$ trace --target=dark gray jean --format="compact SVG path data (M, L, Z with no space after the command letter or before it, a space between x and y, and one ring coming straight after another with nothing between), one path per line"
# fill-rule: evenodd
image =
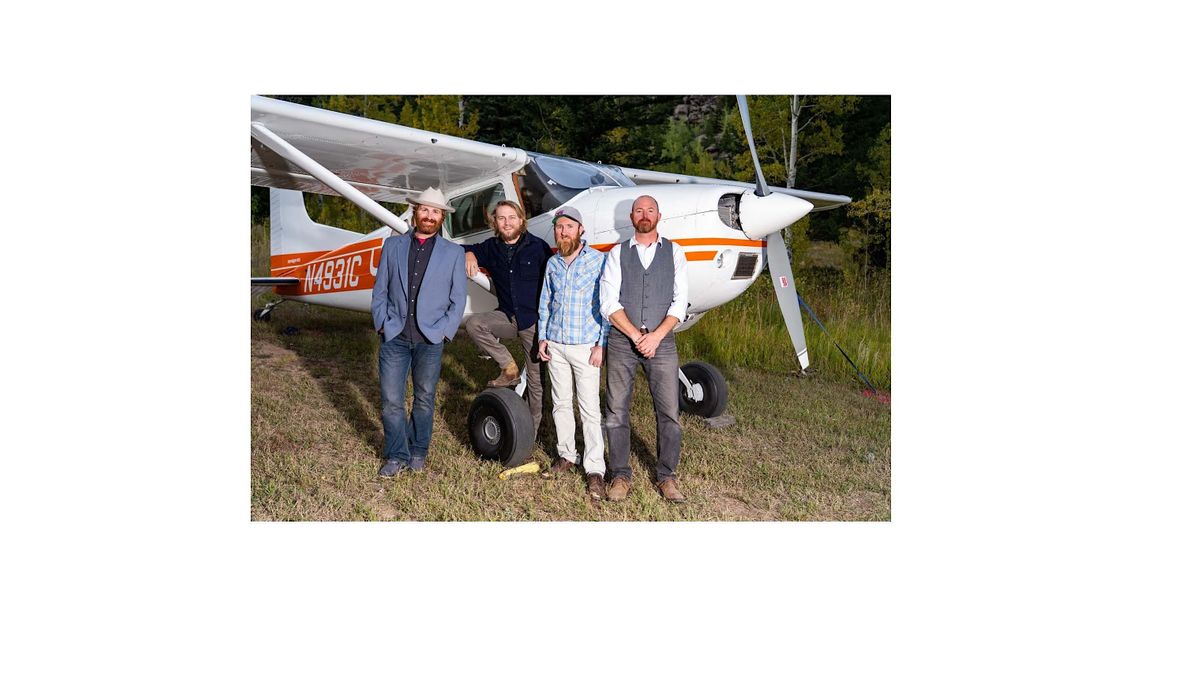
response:
M627 337L613 329L610 335L606 356L607 363L605 428L608 442L610 476L631 479L630 456L630 407L636 370L640 367L647 377L656 415L657 428L656 449L657 453L656 482L675 477L681 451L681 428L678 420L679 410L678 357L673 333L663 340L652 359L647 359L640 354Z

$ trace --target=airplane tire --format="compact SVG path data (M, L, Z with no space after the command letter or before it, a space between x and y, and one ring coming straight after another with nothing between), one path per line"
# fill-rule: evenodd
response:
M499 461L508 469L528 462L531 455L534 436L530 411L527 403L510 388L490 388L478 395L472 403L468 417L469 434L473 449L480 457Z
M679 386L680 396L680 410L685 413L704 418L710 418L719 416L724 412L728 397L728 389L726 381L721 373L716 367L701 361L692 361L680 367L684 374L691 382L700 386L703 391L703 399L699 401L693 401L686 396L682 381Z
M259 321L269 321L271 317L271 313L270 310L260 308L252 310L252 319Z

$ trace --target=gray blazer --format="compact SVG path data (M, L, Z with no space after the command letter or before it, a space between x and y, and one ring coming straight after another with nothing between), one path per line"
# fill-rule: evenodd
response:
M453 338L463 318L467 294L464 249L458 244L439 236L440 240L436 242L423 279L416 314L418 329L433 342L448 341ZM408 312L408 288L406 283L409 253L413 235L411 229L408 234L390 236L384 240L372 295L371 309L376 331L383 329L384 340L390 340L402 332Z

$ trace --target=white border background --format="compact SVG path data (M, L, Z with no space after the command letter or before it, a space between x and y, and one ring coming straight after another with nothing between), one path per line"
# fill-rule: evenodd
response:
M443 4L275 2L226 10L127 3L15 10L5 42L9 276L6 364L9 436L5 477L4 670L163 672L562 671L809 672L1195 672L1196 601L1194 412L1195 208L1194 48L1188 22L1159 3L1079 9L1021 2L969 10L957 4L853 3L652 7L646 2ZM249 522L246 111L253 93L736 93L884 93L893 95L894 329L893 522L888 524L274 524Z

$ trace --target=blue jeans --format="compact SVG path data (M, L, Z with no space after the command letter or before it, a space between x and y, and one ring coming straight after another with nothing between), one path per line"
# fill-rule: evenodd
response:
M385 440L383 460L398 460L405 464L422 463L427 455L432 433L434 399L441 368L441 360L444 343L434 344L414 343L402 334L380 345L379 370L382 397L382 417ZM405 399L410 369L412 374L414 399L411 415L405 418Z

